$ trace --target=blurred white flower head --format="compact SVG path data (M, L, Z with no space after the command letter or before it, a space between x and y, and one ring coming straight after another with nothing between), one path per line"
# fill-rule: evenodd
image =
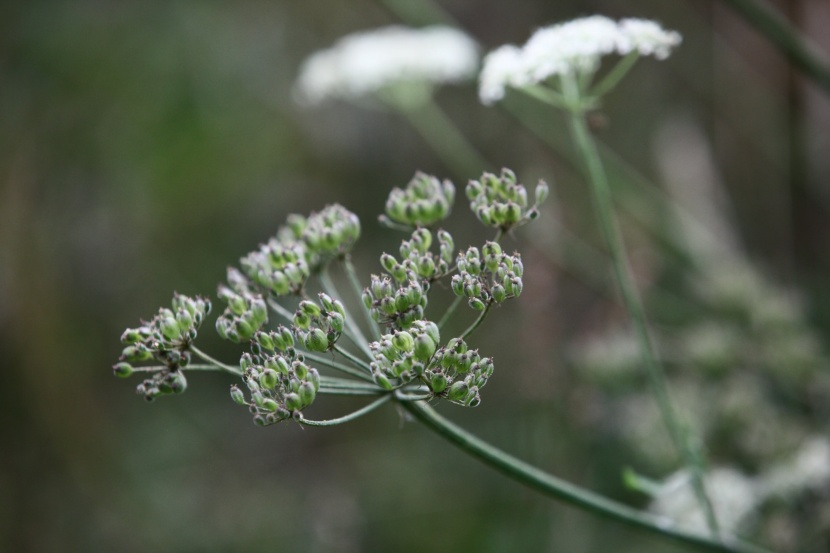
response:
M634 52L664 60L681 41L681 36L676 32L666 30L653 21L638 19L626 19L616 22L604 16L591 16L543 28L536 31L522 48L510 45L501 47L486 56L481 74L479 94L483 103L491 104L503 98L507 87L519 88L540 83L552 76L570 74L591 74L596 71L603 56L610 54L626 55Z
M473 78L478 66L478 47L473 39L457 29L441 26L413 29L400 26L391 26L376 30L348 35L340 39L333 47L315 53L303 63L295 88L300 101L313 104L334 98L351 100L375 93L389 87L406 83L437 84L458 82Z

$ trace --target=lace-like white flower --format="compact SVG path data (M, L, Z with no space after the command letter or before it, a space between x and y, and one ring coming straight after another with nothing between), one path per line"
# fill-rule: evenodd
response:
M448 27L437 26L420 29L413 29L400 26L392 26L371 31L349 35L339 40L332 48L315 53L304 62L296 86L298 97L308 103L318 103L331 98L355 99L397 84L413 82L432 84L457 82L472 78L478 66L478 48L474 40L459 30Z
M617 22L603 16L591 16L537 30L522 48L514 46L503 46L486 56L480 78L480 97L483 103L490 104L503 98L506 87L519 88L542 82L552 76L577 73L591 75L596 71L603 56L616 53L624 56L635 51L641 55L664 59L682 39L677 32L665 30L653 21L638 19L627 19Z

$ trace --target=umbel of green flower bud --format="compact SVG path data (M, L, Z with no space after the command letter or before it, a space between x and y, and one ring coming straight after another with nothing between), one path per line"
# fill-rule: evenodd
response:
M408 329L413 322L423 318L427 303L428 281L421 279L411 270L407 270L405 279L399 284L394 283L390 278L372 275L370 287L365 289L362 297L365 307L370 310L372 318L377 322L399 330Z
M361 229L359 219L355 214L338 204L330 204L319 212L313 213L307 218L297 214L289 215L286 226L277 235L282 241L301 242L305 247L306 259L311 268L315 269L330 259L349 252L359 237Z
M222 338L239 343L247 341L268 321L267 308L265 302L261 295L249 293L240 294L226 286L220 285L217 295L229 305L216 322L216 330Z
M507 299L517 297L521 294L523 287L522 277L523 273L523 266L520 255L516 252L512 255L505 254L498 243L487 241L481 250L472 246L465 252L459 253L457 260L458 273L453 276L451 283L453 291L457 296L466 297L471 308L481 311L492 302L501 303Z
M267 243L260 246L259 250L250 253L240 260L240 264L247 278L261 290L265 293L275 297L291 294L299 294L310 274L310 269L307 259L308 255L305 246L301 243L286 243L272 237ZM228 280L231 288L239 294L243 295L250 290L250 284L244 276L234 269L228 269Z
M376 384L389 391L405 384L422 375L433 357L440 339L439 329L435 323L423 320L413 321L407 330L398 330L382 336L381 339L369 344L375 360L370 364Z
M266 426L291 418L302 418L301 411L313 403L320 386L320 377L317 369L307 365L302 355L295 350L291 336L284 326L275 332L267 333L258 333L253 345L251 354L244 353L239 361L243 372L243 380L249 392L249 397L236 385L231 386L230 395L236 403L247 406L256 424Z
M378 217L381 222L390 226L401 225L412 227L421 227L430 226L447 218L450 214L455 197L455 186L448 180L441 181L436 177L421 172L417 172L405 189L393 188L388 197L385 207L385 214Z
M499 176L489 173L484 173L479 181L470 180L465 190L472 211L483 224L506 231L538 218L539 212L538 207L547 197L549 190L548 186L544 181L540 181L535 190L535 200L532 206L529 202L526 188L521 184L517 183L516 176L511 170L504 168Z
M322 352L330 350L342 334L345 324L345 311L341 302L333 299L325 293L319 293L320 304L305 300L301 301L293 317L294 333L297 338L309 351Z
M189 346L196 337L198 329L211 309L211 301L197 296L192 298L181 294L175 294L170 308L161 308L156 316L139 327L126 329L120 338L124 346L119 362L113 368L115 376L128 377L134 372L132 364L147 361L159 362L165 367L138 386L137 391L149 401L160 395L183 392L187 385L184 375L179 369L186 366L190 360Z
M480 404L480 390L492 375L494 370L492 358L484 358L479 355L477 350L469 350L467 344L459 338L453 338L446 346L439 349L433 357L433 361L424 373L424 378L435 395L464 406L474 407Z
M454 242L452 236L444 230L438 230L437 235L439 246L439 254L434 254L429 251L433 241L433 234L427 228L418 228L412 234L410 240L404 240L400 248L401 262L385 252L380 260L383 267L399 284L409 279L410 274L414 274L422 280L431 283L447 274L454 255Z

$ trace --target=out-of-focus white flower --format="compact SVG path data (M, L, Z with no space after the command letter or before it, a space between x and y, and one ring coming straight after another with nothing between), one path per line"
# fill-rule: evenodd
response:
M714 469L705 476L704 483L720 528L730 533L734 532L749 521L760 503L755 481L732 468L720 467ZM655 497L649 508L654 513L666 516L683 528L703 533L707 531L707 524L691 485L691 478L687 471L679 471L669 478L663 485L661 490Z
M668 56L672 48L680 43L681 37L677 32L665 30L653 21L638 19L627 19L617 22L603 16L591 16L543 28L536 31L522 48L514 46L503 46L486 56L480 78L480 97L483 103L490 104L503 98L507 86L517 88L542 82L551 76L577 73L582 74L595 72L602 57L613 53L624 55L634 52L663 59Z
M371 31L345 36L329 49L315 53L304 62L296 86L297 93L303 102L316 103L332 98L353 99L374 93L387 87L403 83L452 83L472 78L478 66L478 48L474 40L457 29L439 26L415 29L398 26L391 26Z

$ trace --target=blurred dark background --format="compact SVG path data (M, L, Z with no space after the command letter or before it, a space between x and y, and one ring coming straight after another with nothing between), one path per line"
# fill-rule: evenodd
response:
M339 202L362 217L363 235L355 256L363 279L380 270L377 257L403 238L374 224L391 186L403 186L417 169L454 179L459 188L473 175L454 175L397 114L337 102L309 110L296 105L291 90L302 59L346 34L401 21L383 1L79 2L7 2L0 10L0 551L482 551L669 551L674 546L533 494L469 458L389 407L342 427L304 430L291 423L261 430L228 397L229 378L216 373L193 376L188 394L147 405L132 393L136 382L113 379L110 368L120 354L119 334L168 303L173 292L213 295L228 265L274 233L285 217ZM716 420L700 426L711 463L739 467L749 478L786 461L806 437L827 435L824 345L829 336L830 99L749 25L719 0L508 2L441 1L441 7L488 50L506 42L521 44L539 26L590 14L654 19L682 33L685 42L667 62L643 61L596 114L596 134L621 163L610 166L632 260L665 351L703 323L732 324L708 282L739 269L707 266L678 234L671 206L684 201L683 183L703 179L716 192L721 227L704 223L751 279L737 281L737 293L760 280L742 310L779 293L788 318L773 331L804 365L793 382L794 358L759 349L769 338L756 323L734 326L740 348L723 371L688 378L682 362L671 364L672 378L702 398L726 378L761 383L760 395L738 409L750 427L763 407L793 423L758 440L787 447L736 450L730 428ZM585 255L602 249L586 186L567 146L555 152L513 115L536 112L542 135L564 137L564 121L517 94L508 97L510 109L481 106L473 83L438 90L436 101L494 166L509 166L529 185L544 177L555 190L541 221L506 239L506 246L522 250L527 270L524 295L491 318L473 341L496 360L496 374L475 411L443 406L441 412L494 443L553 473L643 508L649 499L622 486L621 472L626 465L659 480L679 466L677 459L647 455L667 439L658 431L643 441L616 424L616 401L650 402L641 379L626 387L594 379L580 368L580 346L627 327L604 258ZM765 507L742 533L783 550L826 551L830 513L826 480L791 501ZM826 51L830 50L830 6L822 0L772 2ZM460 246L487 238L460 200L450 224ZM201 348L231 362L240 352L214 336L211 318L200 335ZM357 400L333 399L315 407L314 418L336 416L359 405ZM704 220L708 199L689 200ZM809 518L808 530L792 525Z

